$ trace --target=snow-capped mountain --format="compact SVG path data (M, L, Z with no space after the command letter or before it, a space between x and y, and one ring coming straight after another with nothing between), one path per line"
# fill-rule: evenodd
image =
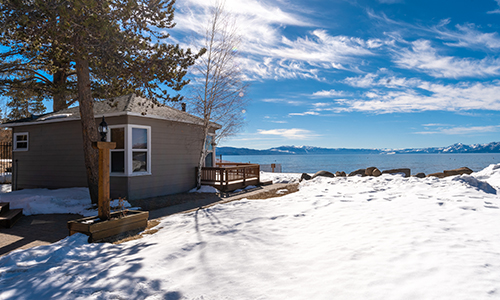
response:
M459 143L445 147L413 148L403 149L361 149L339 148L325 148L310 146L283 146L262 150L244 148L226 147L217 147L217 155L288 155L323 154L389 154L424 153L500 153L500 142L492 142L487 144L481 144L467 145Z

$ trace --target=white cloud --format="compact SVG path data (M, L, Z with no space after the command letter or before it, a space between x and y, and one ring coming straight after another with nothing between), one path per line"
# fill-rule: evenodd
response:
M291 105L297 106L305 104L303 103L305 102L294 100L285 99L279 98L269 98L267 99L263 99L260 101L271 103L285 103Z
M373 55L372 50L382 47L386 42L379 39L372 39L364 40L359 38L340 35L332 36L327 31L320 29L313 30L304 35L292 38L284 36L284 29L287 25L308 28L315 26L313 22L302 17L303 9L296 12L290 10L294 7L280 2L266 2L254 0L233 0L226 2L226 9L233 14L238 30L244 38L238 49L242 54L241 67L246 70L247 80L308 78L318 80L323 80L318 74L322 69L356 70L361 57ZM204 32L204 27L208 20L212 1L202 0L186 0L177 4L176 19L177 25L173 31L174 36L177 29L184 34L193 36L192 48L203 43L197 33Z
M378 74L370 73L363 76L352 77L348 77L343 80L343 83L347 84L354 87L364 88L368 88L378 86L390 88L395 88L416 87L421 84L421 80L417 79L410 79L402 78L394 76L381 76ZM387 70L383 69L380 73L383 73Z
M340 91L332 89L330 90L323 90L315 92L311 95L314 97L321 97L319 98L328 97L334 97L345 96L347 93L344 91Z
M282 129L262 130L258 129L258 133L262 135L271 135L280 136L289 139L307 139L314 136L318 136L311 131L303 129L291 128L293 129Z
M412 49L401 49L395 50L395 62L399 67L407 69L417 69L432 76L440 78L482 77L489 76L496 76L500 75L500 59L486 58L480 60L468 58L459 58L448 56L440 56L434 48L433 49L428 40L419 40L412 43Z
M319 115L319 113L314 111L306 111L308 112L300 113L289 113L289 116L299 116L314 115Z
M343 108L349 111L355 111L379 113L402 113L426 111L452 111L456 112L472 110L491 110L500 111L500 81L496 80L489 83L462 83L451 85L439 84L421 81L417 89L407 88L396 90L377 90L375 89L365 92L362 97L355 99L347 99L339 103Z
M416 132L416 134L436 134L457 135L461 135L474 134L490 132L496 132L500 130L500 125L495 125L497 126L482 126L462 127L440 128L438 130L430 131L426 131Z
M445 45L456 47L475 48L481 48L485 47L494 50L500 48L500 37L497 32L486 33L479 31L474 24L455 25L457 31L453 31L444 27L449 23L444 21L434 28L435 33L438 34L440 39L447 40L451 40L456 42L454 43L445 43Z
M500 8L498 8L492 11L489 11L486 13L491 14L500 14ZM496 1L498 6L500 6L500 0L494 0Z

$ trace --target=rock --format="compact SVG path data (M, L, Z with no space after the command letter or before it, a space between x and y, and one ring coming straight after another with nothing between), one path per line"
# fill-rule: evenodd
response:
M405 175L404 177L410 177L411 173L411 170L408 168L400 168L396 169L386 170L382 171L382 174L397 174L401 173Z
M343 171L339 172L341 171L337 171L335 174L336 177L345 177L347 176L345 172Z
M377 168L375 168L372 172L372 176L378 177L378 176L382 175L382 172Z
M443 178L445 177L444 173L440 172L435 173L429 174L428 173L427 177L434 177Z
M312 176L306 173L302 173L301 178L299 181L300 182L303 180L309 180L314 179L314 178L319 176L332 178L336 176L332 173L327 171L318 171Z
M445 177L458 175L462 175L465 174L469 175L474 172L473 171L467 167L464 167L460 168L452 170L444 170L443 172Z
M314 174L311 179L312 179L319 176L331 178L335 177L336 176L332 173L327 171L322 171L324 170L320 171L319 171Z
M367 170L363 169L359 169L354 171L351 172L351 174L350 172L348 176L353 176L360 175L365 176L365 171Z
M366 168L365 171L365 175L368 176L372 176L373 171L378 168L374 167L368 167L370 168Z
M302 173L301 177L299 181L300 182L305 179L306 180L310 180L312 178L309 174L305 173Z
M420 178L425 178L426 176L426 174L421 172L419 174L418 172L415 176L415 177Z

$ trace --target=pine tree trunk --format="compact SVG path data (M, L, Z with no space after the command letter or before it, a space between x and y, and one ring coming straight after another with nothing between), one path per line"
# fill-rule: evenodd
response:
M55 88L56 88L55 92L53 96L53 112L68 108L67 107L67 103L63 87L65 83L66 80L65 71L58 71L54 73L53 78L53 83Z
M93 110L93 101L90 86L90 76L89 63L87 59L77 58L76 61L76 69L78 81L77 85L78 91L79 107L81 119L83 146L88 185L92 203L97 204L98 202L98 150L92 147L92 141L98 141L98 133Z

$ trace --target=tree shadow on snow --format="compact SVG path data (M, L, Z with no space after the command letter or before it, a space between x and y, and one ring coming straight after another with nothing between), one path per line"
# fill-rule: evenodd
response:
M58 244L43 246L13 253L0 259L0 269L6 270L0 276L0 299L61 299L112 298L143 299L153 295L162 299L177 300L182 297L181 292L162 290L162 281L137 274L144 268L143 257L137 256L144 250L156 244L142 242L132 246L126 245L97 244L75 243L76 238L71 237L62 241L63 245L57 249ZM87 239L82 234L79 239Z

